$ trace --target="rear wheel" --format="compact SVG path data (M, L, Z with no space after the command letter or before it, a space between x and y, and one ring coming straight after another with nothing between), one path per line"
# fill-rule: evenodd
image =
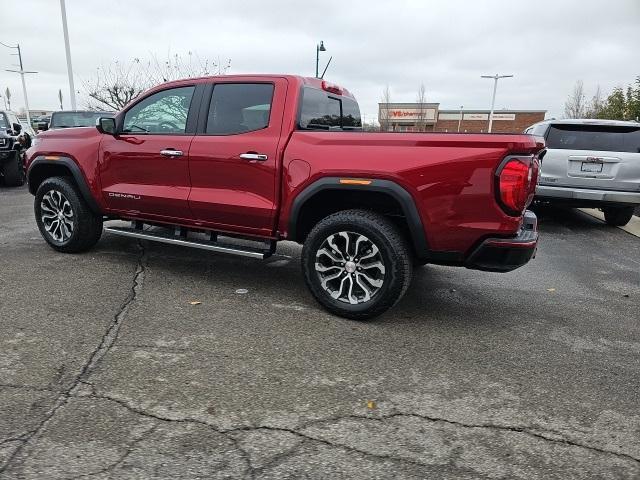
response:
M14 158L6 162L3 167L3 172L5 185L10 186L20 186L24 185L26 178L22 154L19 152L15 152Z
M34 207L37 224L42 235L49 245L56 250L67 253L74 253L87 250L96 244L102 233L102 216L93 213L77 190L75 185L68 177L51 177L42 182L35 195Z
M364 320L377 316L393 306L401 299L410 283L412 274L412 255L406 240L396 226L385 217L376 213L362 210L347 210L330 215L321 221L312 229L305 242L302 254L302 263L306 283L316 300L332 313L351 319Z
M601 210L603 210L606 223L613 226L623 226L627 224L631 219L633 215L634 211L634 207L605 207Z

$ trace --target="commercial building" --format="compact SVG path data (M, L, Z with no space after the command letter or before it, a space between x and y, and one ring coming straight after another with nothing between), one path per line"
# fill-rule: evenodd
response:
M488 131L490 110L439 110L439 103L380 103L378 117L380 125L384 130L406 132L416 131L439 132L484 133ZM519 133L529 126L545 119L546 110L495 110L493 116L492 133Z

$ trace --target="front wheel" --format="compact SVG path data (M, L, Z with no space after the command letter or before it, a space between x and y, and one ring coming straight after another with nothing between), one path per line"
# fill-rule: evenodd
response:
M634 207L604 207L603 211L606 223L613 226L623 226L627 224L631 219L634 213Z
M319 222L308 235L302 251L302 264L306 283L316 300L332 313L349 319L365 320L379 315L393 306L402 298L410 283L412 275L412 254L406 240L398 228L384 216L364 210L347 210L330 215Z
M77 190L75 185L68 177L52 177L43 181L36 193L34 203L34 209L37 223L41 234L50 246L58 251L68 253L75 253L87 250L96 244L102 233L102 216L93 213Z

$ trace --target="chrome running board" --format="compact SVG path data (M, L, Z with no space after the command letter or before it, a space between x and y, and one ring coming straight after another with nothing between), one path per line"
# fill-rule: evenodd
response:
M112 227L105 227L104 231L112 234L180 246L188 247L217 252L259 259L264 259L269 257L275 252L275 242L271 242L266 250L249 246L225 244L214 241L209 241L191 238L187 238L186 231L180 230L181 234L173 236L171 234L158 231L143 230L142 228Z

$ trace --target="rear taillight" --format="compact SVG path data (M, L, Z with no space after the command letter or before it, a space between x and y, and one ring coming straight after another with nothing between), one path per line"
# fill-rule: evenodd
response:
M533 156L510 156L505 158L496 173L496 189L497 197L501 206L506 213L513 216L520 216L532 200L534 195L538 172L537 161Z

